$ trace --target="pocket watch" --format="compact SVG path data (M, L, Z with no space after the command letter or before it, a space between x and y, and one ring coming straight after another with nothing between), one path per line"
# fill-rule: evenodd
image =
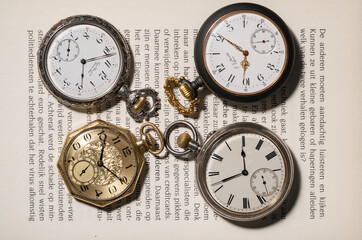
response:
M129 90L129 85L132 67L132 56L130 48L124 37L120 33L112 24L98 17L86 15L77 15L62 20L53 26L45 35L41 43L38 53L38 63L39 73L44 84L49 91L62 103L70 107L77 108L87 108L110 99L119 93L121 98L125 99L128 113L137 121L141 121L145 117L150 117L155 115L160 106L157 92L149 88L132 91Z
M146 150L155 155L159 154L163 150L164 144L162 135L156 126L150 122L143 124L140 128L141 140L136 140L130 131L99 119L68 134L66 139L57 165L63 179L70 193L74 198L98 207L105 207L131 194L135 191L136 185L143 167L144 161L142 153ZM160 141L160 148L156 150L156 142L149 132L144 129L147 127L156 132Z
M189 123L185 121L176 121L169 125L165 133L166 147L171 154L180 157L193 152L197 152L196 165L196 178L199 189L206 202L221 216L234 221L253 221L262 218L276 210L286 198L292 186L294 175L294 168L292 155L286 144L272 131L258 124L245 122L240 122L228 125L212 133L201 147L198 141L196 129ZM185 151L175 150L170 143L170 135L174 129L180 127L186 127L192 131L192 137L186 132L179 135L177 142L178 146Z
M195 63L199 76L195 81L191 82L183 77L178 78L168 77L164 86L169 101L181 114L190 115L194 113L194 106L198 102L197 93L198 88L206 85L218 97L235 102L248 102L260 100L284 83L289 76L294 65L295 51L294 41L291 33L287 26L279 16L269 9L253 3L237 3L220 9L211 15L202 25L196 38L194 52ZM191 100L189 108L184 107L175 96L173 90L178 87L184 98Z

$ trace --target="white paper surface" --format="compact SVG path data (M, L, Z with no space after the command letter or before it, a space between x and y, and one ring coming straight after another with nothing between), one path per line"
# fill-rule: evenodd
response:
M128 38L138 67L132 83L132 88L139 88L148 84L160 92L162 108L159 117L151 119L163 131L172 120L185 118L176 113L166 100L162 87L166 75L187 75L190 80L197 76L193 60L193 40L199 28L208 16L232 1L57 1L1 2L0 9L2 28L0 35L1 66L0 71L1 141L0 178L2 196L0 200L0 236L4 239L117 239L121 238L144 239L218 239L222 238L277 239L361 239L362 211L362 182L360 177L361 133L361 5L361 1L255 1L273 10L285 21L293 33L299 46L302 67L298 78L265 100L267 108L263 111L263 101L253 104L225 104L207 90L203 91L203 104L198 105L199 116L188 120L197 126L202 138L211 131L236 121L254 121L271 128L284 139L295 156L296 174L295 185L284 209L278 210L276 215L258 223L236 224L216 216L199 195L195 184L194 161L184 161L173 158L157 160L149 154L145 154L148 165L143 186L138 199L123 203L121 208L108 212L84 204L70 197L59 175L56 165L60 144L69 130L74 130L98 118L129 128L134 132L141 125L128 118L123 100L107 111L89 114L77 112L58 104L38 80L36 58L31 58L31 51L35 56L39 38L52 26L61 19L76 14L91 14L105 19L113 24ZM155 37L159 35L159 58L155 58ZM39 139L40 120L44 125L44 144ZM54 148L49 148L49 134L62 137L53 140ZM30 97L34 98L34 120L30 116L31 102ZM31 120L35 125L33 138L29 134ZM53 113L54 130L49 129L50 117ZM33 151L29 145L30 139L35 139L36 143ZM225 123L219 116L224 113L228 115ZM169 41L169 52L165 52L166 41ZM180 185L180 193L176 194L176 187ZM150 45L150 51L146 50L145 44ZM177 60L175 50L180 54ZM33 184L31 179L34 171Z

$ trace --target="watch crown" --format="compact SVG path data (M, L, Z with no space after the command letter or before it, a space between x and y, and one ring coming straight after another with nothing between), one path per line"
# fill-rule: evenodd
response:
M182 133L181 136L180 134L177 140L177 144L179 147L184 149L187 148L188 145L191 139L191 137L188 133L184 132L186 133Z
M147 97L142 96L141 97L140 96L134 105L133 104L133 109L137 111L141 109L142 109L145 104L147 99L145 98Z
M180 90L180 92L183 96L184 97L189 100L191 99L193 94L190 88L187 84L181 84L179 88Z

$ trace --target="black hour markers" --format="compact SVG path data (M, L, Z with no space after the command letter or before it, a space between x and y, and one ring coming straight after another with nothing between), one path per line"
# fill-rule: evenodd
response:
M258 144L257 144L256 148L258 151L261 147L264 141L263 140L259 140Z
M282 169L275 169L272 171L280 171Z
M219 175L219 172L210 172L209 171L208 176L214 176Z
M133 164L131 164L127 166L126 169L127 169L133 166Z
M250 205L249 198L243 198L243 208L246 209L250 208Z
M230 75L228 79L228 82L233 82L233 81L235 77L235 75L231 74Z
M220 53L207 53L207 55L220 55Z
M265 198L261 196L257 195L256 195L260 203L262 204L266 202Z
M234 199L234 195L232 194L230 194L227 204L227 206L229 206L233 200Z
M221 186L214 191L214 193L215 193L220 190L223 186L222 184Z
M225 140L225 143L229 149L231 152L232 150L227 142Z
M219 161L222 161L223 159L223 157L219 156L219 155L215 153L212 155L212 159Z
M272 152L268 154L265 156L267 160L269 160L276 156L277 155L275 151L272 151Z

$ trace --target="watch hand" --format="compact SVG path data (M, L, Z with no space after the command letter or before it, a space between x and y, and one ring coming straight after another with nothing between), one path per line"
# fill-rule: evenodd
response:
M226 182L240 176L244 175L242 171L241 173L239 173L230 177L224 179L220 181L216 182L212 184L211 185L213 186L221 183Z
M87 62L94 61L105 58L113 56L117 54L116 52L114 53L107 54L100 56L96 57L87 59L85 61Z
M248 175L248 171L246 169L246 163L245 159L246 155L243 149L243 146L242 148L241 155L243 159L243 164L244 170L243 168L242 174L246 176Z
M269 195L266 185L266 181L265 181L263 176L261 176L263 180L263 183L265 187L267 195L268 193Z
M67 55L67 57L69 57L70 47L70 38L68 41Z
M103 161L103 156L105 145L105 140L107 139L104 139L102 143L102 147L99 161L97 162L98 166L102 167L103 165L104 167L103 163L102 159Z
M268 40L264 40L260 41L252 42L253 43L265 43L270 41Z
M244 56L245 56L246 53L248 56L248 52L247 51L242 49L243 48L234 43L229 40L220 34L217 34L224 39L238 50L238 51L243 52Z
M241 64L243 68L243 79L245 79L245 74L246 70L250 65L250 64L247 59L248 53L248 51L244 51L244 53L243 51L244 59L241 63Z
M85 173L88 168L89 168L90 164L84 169L83 169L79 176L81 176Z

